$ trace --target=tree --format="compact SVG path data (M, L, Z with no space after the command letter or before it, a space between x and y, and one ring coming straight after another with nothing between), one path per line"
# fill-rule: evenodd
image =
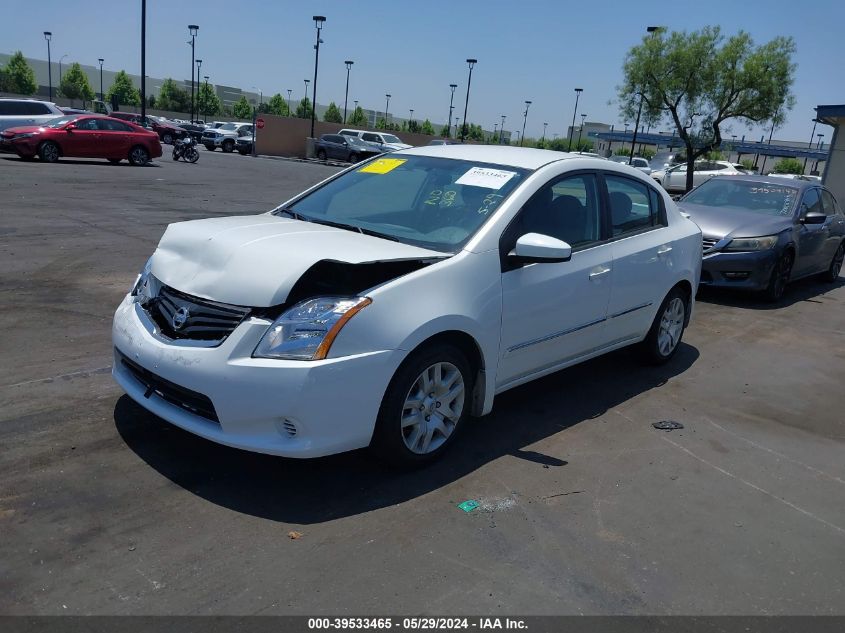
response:
M750 159L741 159L743 160L739 161L742 166L747 170L756 172L757 169L754 164L754 161Z
M304 97L299 103L296 109L295 114L296 117L301 118L310 119L311 115L311 103L308 97Z
M267 104L269 108L269 113L280 116L289 116L290 112L289 107L287 102L279 92L278 94L273 95Z
M327 122L339 123L343 123L343 118L341 113L337 105L332 101L329 105L323 116L323 120Z
M16 51L9 60L2 72L2 90L23 95L32 95L36 93L38 88L34 72L24 57L21 51Z
M353 126L360 127L365 127L368 125L368 121L366 115L365 115L361 106L357 106L348 120L348 124Z
M435 135L435 131L431 122L429 119L425 119L421 126L420 131L422 134L429 135Z
M156 100L155 95L151 94L147 99L148 105L151 108L155 108L156 104Z
M123 69L116 74L113 82L106 94L106 101L110 102L116 97L119 104L137 106L141 104L139 91L134 86L130 77Z
M628 52L624 65L624 82L618 89L621 114L627 120L635 119L640 101L646 121L653 124L667 118L673 123L685 146L687 159L686 190L692 189L694 160L722 145L722 124L731 119L737 119L749 126L767 121L775 125L782 123L786 110L793 106L795 99L791 92L795 68L792 57L796 49L792 37L777 37L765 44L756 47L749 34L741 31L726 40L719 27L704 27L701 31L664 33L663 29L644 37L643 41Z
M252 117L252 107L247 100L245 95L242 95L238 101L233 105L233 114L235 118L244 120Z
M199 85L197 96L197 106L198 114L204 116L213 116L219 114L221 107L221 102L215 91L213 86L207 83L203 83ZM186 103L189 98L186 93Z
M85 101L94 100L94 92L89 83L87 75L83 71L79 63L74 62L70 67L63 75L59 88L59 93L63 96L70 99L72 103L77 99L81 99L84 105Z
M182 89L172 78L166 78L159 89L159 93L157 99L157 105L159 109L167 110L177 112L187 112L189 108L189 104L190 98L186 90Z
M446 126L444 125L441 129L439 136L446 138L450 138L451 134L450 135L451 130L450 126Z
M802 162L794 158L783 158L773 168L771 173L780 174L803 174L804 171Z
M384 117L380 117L377 121L375 127L377 129L382 130L386 130L387 128L387 123Z

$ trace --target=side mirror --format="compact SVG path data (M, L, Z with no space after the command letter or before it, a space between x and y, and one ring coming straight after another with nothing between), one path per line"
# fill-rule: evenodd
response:
M521 264L536 263L550 263L565 262L571 260L572 250L570 245L564 241L545 235L537 233L528 233L518 238L514 249L509 253L508 257Z
M77 128L75 123L68 123L70 124L66 125L65 129L67 133L70 133Z
M808 211L800 220L801 223L807 225L815 225L822 224L826 221L827 217L825 214L817 211Z

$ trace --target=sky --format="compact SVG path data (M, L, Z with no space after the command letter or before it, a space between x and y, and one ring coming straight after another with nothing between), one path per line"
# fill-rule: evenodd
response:
M649 24L687 32L708 25L720 25L727 35L744 29L760 44L780 35L793 35L797 45L794 93L798 101L774 139L809 141L815 105L845 103L845 70L840 39L845 21L845 1L819 0L803 5L792 0L672 1L567 2L563 0L477 0L410 2L320 0L295 2L282 0L147 0L147 75L154 77L189 78L191 65L188 24L197 24L196 57L203 59L202 71L212 82L263 92L267 96L292 89L295 100L304 96L304 78L313 78L315 30L312 15L326 15L320 50L317 101L323 105L333 100L343 109L347 58L354 61L350 77L349 104L357 99L365 107L383 111L387 92L392 95L389 110L394 116L407 117L413 107L414 119L444 122L449 110L450 83L456 83L455 112L462 117L467 85L467 58L476 58L469 98L468 120L491 130L506 115L506 130L522 130L525 101L530 99L525 136L539 137L548 122L547 136L565 135L573 115L575 87L583 88L578 110L589 120L622 125L615 99L626 51L641 40ZM17 0L0 0L4 15L0 52L22 51L27 57L46 58L45 30L52 32L52 56L94 65L103 56L106 69L140 73L140 0L40 0L36 3ZM724 133L758 139L770 130L735 122ZM831 129L822 125L818 130L830 141Z

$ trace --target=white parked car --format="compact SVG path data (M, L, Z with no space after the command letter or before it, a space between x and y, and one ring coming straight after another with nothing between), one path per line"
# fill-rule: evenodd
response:
M0 131L13 127L30 126L39 126L53 119L64 116L64 113L55 103L30 99L0 98Z
M388 458L407 463L422 462L440 455L471 416L490 413L497 393L626 345L639 344L652 362L667 362L676 352L693 309L700 272L702 240L698 226L680 214L670 197L639 171L608 161L537 149L473 145L414 148L358 164L313 187L264 215L215 218L172 224L115 314L113 327L114 377L130 397L165 420L212 441L248 450L292 457L315 457L369 446Z
M715 176L724 175L736 175L749 173L741 164L718 160L703 160L694 162L693 187L697 186ZM683 163L661 170L651 172L651 177L663 186L667 192L686 192L687 163Z
M648 160L642 157L636 157L631 158L627 156L615 155L609 158L611 161L622 164L628 165L630 159L630 166L641 171L645 174L648 175L652 173L652 169Z
M213 127L207 128L202 132L201 139L202 144L211 152L220 147L224 153L231 153L236 147L237 138L254 134L254 129L252 123L240 122L228 122L216 128Z
M350 136L356 136L362 140L375 145L383 152L391 152L397 150L412 148L412 146L403 142L396 136L389 133L350 129L341 129L338 134Z

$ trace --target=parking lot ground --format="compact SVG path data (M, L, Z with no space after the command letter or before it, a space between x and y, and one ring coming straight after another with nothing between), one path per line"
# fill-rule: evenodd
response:
M50 166L0 155L0 613L14 614L845 614L845 418L842 401L845 366L845 278L830 286L810 279L793 285L782 303L771 306L740 296L704 294L678 356L664 368L645 367L630 349L563 371L499 396L493 414L470 423L459 444L439 463L414 472L393 472L361 452L302 462L242 452L204 441L157 419L124 396L110 378L110 316L169 222L210 216L261 212L336 171L331 167L203 152L196 166L161 159L147 169L70 159ZM682 430L657 431L650 424L665 419L682 422ZM470 498L481 503L468 514L455 505Z

